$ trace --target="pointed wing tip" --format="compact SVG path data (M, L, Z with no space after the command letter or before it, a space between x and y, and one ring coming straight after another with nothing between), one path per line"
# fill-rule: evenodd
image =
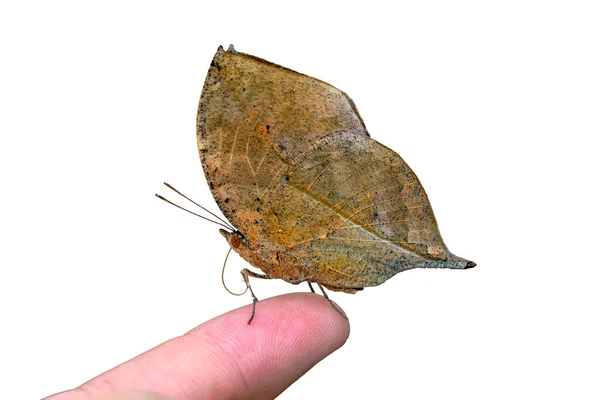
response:
M471 261L467 261L466 265L465 265L464 269L468 269L473 268L477 265L475 262Z

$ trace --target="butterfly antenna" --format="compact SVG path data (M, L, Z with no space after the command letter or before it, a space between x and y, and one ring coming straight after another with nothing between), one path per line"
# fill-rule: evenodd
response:
M171 185L169 183L163 182L165 186L172 190L184 198L200 208L208 213L226 225L233 231L236 231L236 229L232 227L229 223L221 218L220 217L204 207L194 201L186 196L176 189Z
M224 227L231 230L236 231L233 228L220 222L207 218L197 213L195 213L183 207L178 205L158 194L155 194L155 196L164 201L191 214L199 217L203 219L211 222Z
M222 283L225 289L231 294L236 296L240 296L244 294L245 294L249 287L249 285L247 281L246 282L246 288L243 292L239 293L235 293L230 290L225 283L224 276L226 264L230 253L232 249L231 246L225 258L222 270Z

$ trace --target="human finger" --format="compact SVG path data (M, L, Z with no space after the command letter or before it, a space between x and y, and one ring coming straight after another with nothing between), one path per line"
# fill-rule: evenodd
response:
M183 336L172 339L145 353L95 378L76 389L53 396L51 400L75 400L116 390L133 389L146 389L177 399L218 398L272 398L279 394L321 360L341 346L347 339L349 332L348 320L344 318L321 296L308 293L295 293L262 300L257 303L256 316L249 326L247 322L252 306L243 307L215 318L195 328Z

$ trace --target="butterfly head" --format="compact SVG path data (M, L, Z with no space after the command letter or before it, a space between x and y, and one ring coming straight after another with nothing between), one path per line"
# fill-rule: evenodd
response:
M238 231L230 232L224 229L220 229L219 232L225 237L231 248L238 249L242 246L247 247L248 245L246 238Z

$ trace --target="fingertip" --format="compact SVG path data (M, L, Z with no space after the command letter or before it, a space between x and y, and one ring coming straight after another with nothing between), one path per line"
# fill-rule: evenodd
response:
M286 326L291 329L298 328L313 337L320 336L319 341L333 350L342 346L348 338L350 331L349 319L342 308L336 302L331 302L320 295L312 293L293 293L272 298L265 301L264 307L267 313L265 324L273 326Z
M225 368L233 360L241 376L237 383L229 386L236 395L247 397L275 397L320 361L339 348L346 342L350 332L349 321L345 318L323 297L312 293L293 293L259 301L256 305L256 314L250 325L246 323L251 313L251 305L237 309L214 319L189 332L188 335L208 344L209 348L218 349L218 357Z
M334 350L342 346L348 338L350 331L349 319L341 307L335 302L331 303L322 296L312 293L292 293L265 299L256 303L255 315L250 324L247 323L252 312L252 304L233 310L191 330L187 335L195 335L209 328L228 331L254 332L264 330L269 332L279 329L283 329L291 335L309 333L313 336L320 336L323 344L330 344Z

